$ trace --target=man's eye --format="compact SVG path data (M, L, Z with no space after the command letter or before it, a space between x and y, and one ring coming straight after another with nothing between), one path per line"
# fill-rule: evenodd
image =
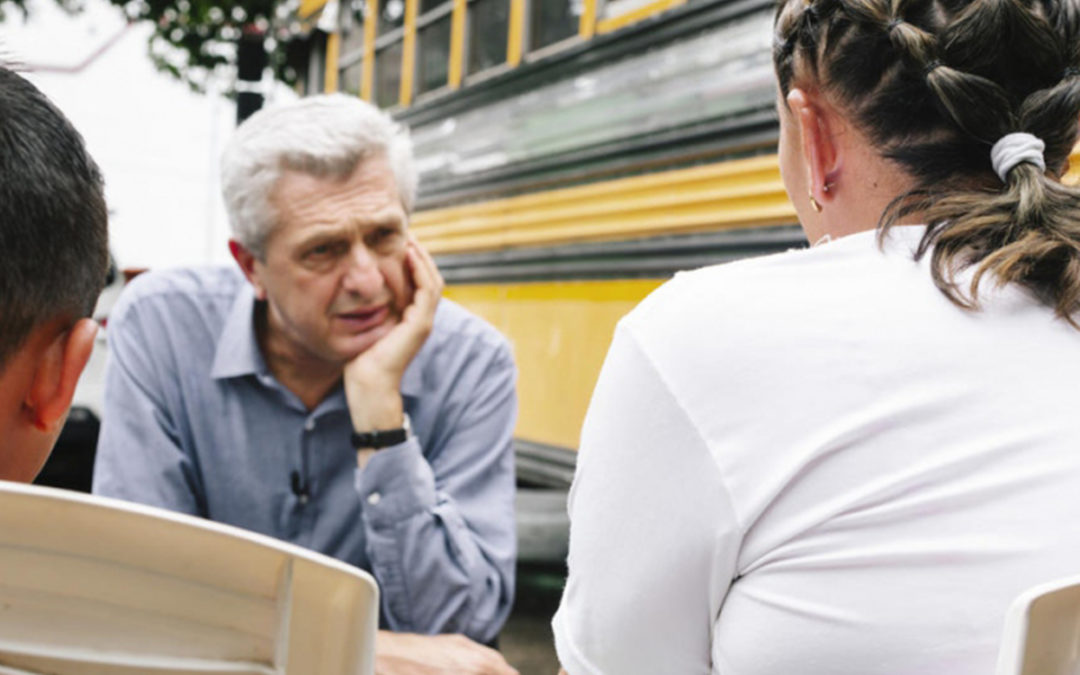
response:
M389 227L379 227L372 231L368 237L369 245L373 245L384 244L393 241L396 236L399 232L397 229Z
M339 254L345 245L338 243L324 243L311 247L307 252L307 257L318 258L324 258Z

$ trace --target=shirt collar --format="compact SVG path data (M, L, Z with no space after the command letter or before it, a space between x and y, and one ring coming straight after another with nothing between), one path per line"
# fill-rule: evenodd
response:
M212 379L224 379L254 374L258 375L269 374L269 370L262 355L257 342L254 322L255 300L253 289L245 281L238 292L217 342L215 357L210 372Z
M214 379L226 379L251 375L271 375L257 342L254 322L255 302L254 292L250 284L244 283L240 289L230 311L218 340L210 375ZM422 364L425 360L429 344L425 345L404 371L401 383L401 395L414 398L420 395L423 387Z

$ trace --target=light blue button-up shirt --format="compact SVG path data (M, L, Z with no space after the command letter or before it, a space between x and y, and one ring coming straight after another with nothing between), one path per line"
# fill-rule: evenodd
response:
M400 388L415 437L379 452L359 471L350 441L351 423L341 385L311 411L273 377L263 358L254 333L255 300L249 284L232 268L161 271L141 276L128 287L110 316L104 414L94 475L94 492L201 516L263 533L325 553L372 572L381 587L383 625L396 631L459 632L486 643L497 634L509 612L513 595L515 546L512 435L516 412L515 369L507 341L493 328L448 300L441 300L431 334L405 373Z

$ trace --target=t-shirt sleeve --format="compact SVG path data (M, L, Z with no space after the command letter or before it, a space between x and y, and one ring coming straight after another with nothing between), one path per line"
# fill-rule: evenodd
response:
M584 424L578 464L568 506L571 522L567 585L553 627L559 660L570 675L617 673L621 675L668 673L710 673L713 626L735 572L739 530L729 497L709 448L660 373L626 327L620 325L605 363Z

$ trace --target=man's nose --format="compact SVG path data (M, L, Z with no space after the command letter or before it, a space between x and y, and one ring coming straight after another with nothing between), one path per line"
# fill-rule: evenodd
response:
M371 296L377 294L383 286L383 280L376 256L364 244L357 244L351 250L347 262L347 267L343 280L343 289L364 296Z

